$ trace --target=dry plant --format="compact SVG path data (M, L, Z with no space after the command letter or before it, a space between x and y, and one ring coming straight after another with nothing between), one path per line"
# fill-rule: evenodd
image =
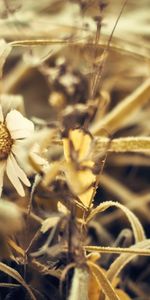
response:
M51 300L55 299L82 300L148 300L150 290L149 283L150 270L149 265L150 247L149 224L149 214L150 196L148 183L150 159L150 136L149 115L150 111L149 42L149 5L147 0L140 2L136 1L72 0L15 1L1 0L0 5L0 188L0 206L0 299L26 299Z

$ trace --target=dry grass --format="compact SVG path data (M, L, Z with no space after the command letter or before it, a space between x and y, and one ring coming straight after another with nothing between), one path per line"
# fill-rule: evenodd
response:
M25 171L31 183L31 188L26 188L26 194L23 198L18 195L5 177L0 208L0 239L1 243L0 250L1 259L0 266L0 291L1 299L26 299L51 300L55 299L82 300L127 300L134 299L147 300L150 291L149 282L149 260L150 252L149 219L150 195L149 191L150 133L149 117L150 109L150 85L149 68L150 64L149 27L149 1L109 1L108 6L103 0L76 0L12 1L0 0L0 72L1 76L0 91L0 103L11 104L11 109L16 109L32 120L35 126L35 131L31 138L21 142L20 154L17 158L18 163Z

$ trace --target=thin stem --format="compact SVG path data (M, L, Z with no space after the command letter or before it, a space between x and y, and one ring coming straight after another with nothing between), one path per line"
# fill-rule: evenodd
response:
M108 247L94 246L85 246L84 249L89 252L94 252L94 251L102 253L114 253L118 254L122 253L135 254L142 256L150 256L150 250L148 249L137 249L139 248L134 249L128 248L112 247Z
M112 140L109 147L108 151L111 152L149 152L150 154L150 137L126 137L124 138L117 138ZM105 149L108 144L109 139L101 137L97 139L96 144L96 151L100 152L101 151Z

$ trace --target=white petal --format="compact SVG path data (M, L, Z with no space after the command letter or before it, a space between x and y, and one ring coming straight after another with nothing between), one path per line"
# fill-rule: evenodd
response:
M40 146L37 142L36 144L34 144L30 150L30 155L29 155L36 164L40 166L45 166L49 165L47 160L45 158L41 157L40 150Z
M33 133L34 129L34 126L32 122L26 118L19 112L15 110L13 110L9 112L6 117L6 125L10 133L12 138L14 139L25 138L29 136Z
M18 177L17 176L16 171L14 167L13 163L10 156L9 156L7 160L6 171L8 177L11 182L14 186L20 196L24 197L25 195L25 193L22 185Z
M2 106L0 104L0 122L3 122L4 120L2 109Z
M1 161L0 164L0 195L1 197L3 186L3 181L4 173L6 165L6 161Z
M16 173L19 178L25 185L29 187L30 185L30 183L25 173L24 172L19 166L16 160L12 154L10 154L10 157L14 167L16 171Z
M24 151L24 140L15 140L15 141L12 146L11 151L11 153L12 151L14 155L15 155L18 159L21 153L22 155L21 151L25 152Z

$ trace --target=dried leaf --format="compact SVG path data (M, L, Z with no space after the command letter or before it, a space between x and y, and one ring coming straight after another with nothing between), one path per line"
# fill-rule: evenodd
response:
M31 290L27 284L18 272L12 268L1 262L0 263L0 271L1 271L10 276L20 283L27 291L29 295L32 300L36 300L35 296L34 295Z
M132 137L132 136L130 137L120 138L112 139L110 146L108 150L110 152L139 152L150 153L150 137L140 137L142 136L136 137ZM108 144L109 140L108 138L100 137L96 140L96 150L97 152L104 151L106 148Z
M71 161L73 157L74 156L76 155L77 160L80 161L85 160L90 152L92 138L90 134L81 129L75 129L73 130L69 130L69 133L68 138L64 138L63 140L64 150L64 154L66 161Z
M91 252L95 252L95 251L99 253L114 253L118 254L123 253L133 254L143 256L150 256L150 250L147 250L143 248L144 249L138 249L138 246L136 249L130 248L132 247L127 248L113 247L96 246L86 246L84 247L86 251Z
M120 300L131 300L131 299L125 292L120 289L115 289L116 292L119 297Z
M88 300L88 286L89 274L87 269L81 268L75 268L75 269L72 282L70 293L68 300L77 300L81 299L84 300Z
M89 299L90 300L99 300L100 288L98 281L97 283L97 278L94 273L91 272L89 279L88 295Z
M65 160L66 158L65 172L66 178L69 185L74 194L78 196L81 202L88 208L91 203L91 199L93 195L94 189L93 185L96 180L96 176L93 174L92 169L94 162L89 159L91 147L92 139L91 135L83 130L79 129L69 130L69 137L63 139L64 150Z
M25 257L25 251L12 240L10 238L8 241L9 246L14 250L15 250L15 252L23 257Z
M121 254L111 265L107 273L107 276L110 281L114 280L118 276L121 271L131 260L137 256L137 254L127 253L129 254ZM150 248L150 239L146 239L142 241L141 241L130 247L130 249L136 250L136 248L139 249L145 249L145 250Z
M6 60L8 56L11 51L12 48L11 47L8 43L4 42L6 41L2 39L0 41L0 78L2 77L3 67Z
M136 110L140 107L144 105L148 100L149 102L150 86L150 80L149 78L143 83L142 83L140 87L139 87L131 94L119 103L111 112L106 115L106 117L92 125L91 130L92 134L99 134L104 127L108 132L113 133L117 131L119 129L124 126L124 125L131 115Z
M113 300L120 300L115 291L113 287L107 278L104 271L98 266L94 263L90 262L88 264L90 269L92 273L94 273L99 283L99 287L102 288L102 289L104 293L108 298L108 299Z
M136 216L127 208L123 205L117 202L109 201L105 201L107 202L104 202L97 207L91 211L87 219L87 223L88 222L98 213L104 211L110 207L112 207L114 206L121 209L124 212L130 223L132 228L135 240L137 242L141 241L145 239L145 234L142 226L140 222Z
M43 221L42 224L40 231L43 233L44 233L46 232L57 224L60 218L61 217L55 216L51 216L53 217L50 217Z

